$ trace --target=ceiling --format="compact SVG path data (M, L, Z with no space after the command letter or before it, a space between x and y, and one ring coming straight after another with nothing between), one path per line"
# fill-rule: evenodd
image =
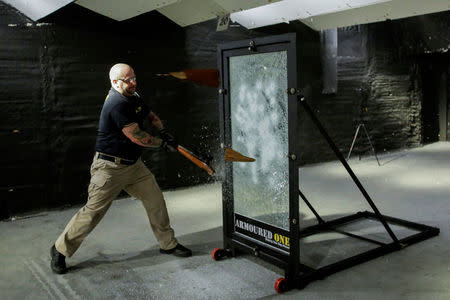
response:
M246 1L238 0L75 0L1 0L11 5L33 20L36 21L72 2L115 20L120 21L128 19L150 11L156 10L181 26L187 26L208 20L215 19L219 16L230 15L231 20L249 29L280 23L298 20L315 30L321 30L368 23L402 18L450 10L450 0L433 0L429 1L419 0L305 0L250 0Z

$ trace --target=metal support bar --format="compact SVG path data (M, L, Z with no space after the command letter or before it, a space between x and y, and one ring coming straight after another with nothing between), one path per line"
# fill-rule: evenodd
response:
M329 275L364 262L389 253L396 251L413 244L438 235L440 231L439 228L432 227L425 225L383 215L386 220L391 223L408 228L418 230L419 232L410 236L401 239L399 242L402 246L400 249L396 243L382 244L378 247L373 249L356 255L337 262L320 268L313 271L300 274L297 283L297 287L302 288L312 281L323 278ZM352 221L356 221L363 218L379 220L373 212L365 211L356 214L337 219L326 223L326 225L332 224L336 227ZM320 225L316 225L313 234L327 231L326 227ZM357 236L356 236L356 238L362 238Z
M311 211L312 211L319 223L325 223L325 222L315 210L306 198L303 193L299 190L299 194L300 196L306 204Z
M245 253L249 253L255 255L255 249L258 249L258 257L259 257L281 268L285 269L287 268L286 255L281 254L278 252L266 247L257 241L255 240L249 240L244 237L241 237L235 234L231 240L230 244L232 248L236 248L240 250Z
M364 216L361 212L352 215L350 215L329 221L327 221L324 223L313 225L306 228L300 231L299 238L302 238L313 235L333 227L337 225L340 225L352 222Z
M361 183L352 170L339 150L318 119L310 107L307 103L302 95L298 95L297 97L302 106L309 115L314 123L317 127L326 140L351 177L373 210L377 216L379 220L383 225L395 243L400 244L397 238L387 223L384 219L382 215L364 188Z
M346 235L350 237L358 239L372 243L382 246L386 245L387 244L376 240L375 240L367 238L354 234L341 230L333 228L331 230L341 234Z
M375 248L366 252L353 256L330 265L325 266L316 270L316 271L311 273L299 276L298 284L298 288L302 288L310 282L318 279L322 279L329 275L348 268L354 266L383 255L399 250L399 249L395 243L391 243L384 246Z
M327 226L330 230L351 237L369 242L377 244L382 246L387 244L382 242L367 238L354 234L341 230L336 229L331 226ZM326 223L320 216L306 198L303 193L299 190L299 194L300 196L309 208L313 213L320 224L325 224Z
M427 225L416 223L409 221L397 218L384 215L385 216L383 216L386 221L391 223L394 224L411 228L418 231L424 231L432 229L440 230L438 228L434 228ZM368 218L377 219L376 215L372 212L366 211L362 212L360 212L364 217Z

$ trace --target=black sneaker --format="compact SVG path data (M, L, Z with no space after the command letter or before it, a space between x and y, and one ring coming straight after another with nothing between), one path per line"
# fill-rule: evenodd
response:
M59 274L63 274L67 272L67 269L65 261L65 256L56 250L54 244L50 250L51 258L51 268L55 273Z
M166 250L160 249L160 253L167 254L172 254L179 257L187 257L192 256L192 251L189 249L178 243L174 248Z

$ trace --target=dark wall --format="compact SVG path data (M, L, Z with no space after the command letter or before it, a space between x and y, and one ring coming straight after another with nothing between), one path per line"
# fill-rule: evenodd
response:
M4 106L1 111L2 155L2 182L0 190L0 217L7 217L20 212L85 202L89 178L89 167L93 154L99 113L109 87L108 71L115 62L130 63L134 68L138 78L138 90L182 145L213 155L219 150L217 89L169 79L162 79L154 74L193 68L216 68L216 43L261 35L261 33L247 31L242 28L232 28L226 32L216 33L215 22L208 22L183 29L154 11L123 22L116 22L74 4L68 5L39 22L33 22L7 4L0 2L0 79L0 100ZM172 188L208 182L215 180L180 155L159 150L147 150L142 157L154 174L162 188ZM221 166L215 160L213 165L218 169L219 179Z
M221 180L223 167L219 155L218 95L217 89L171 79L161 79L154 74L193 68L217 68L217 43L296 31L302 41L304 60L302 78L313 108L343 152L347 151L357 123L364 119L378 149L395 149L420 145L422 137L422 88L421 71L425 63L418 58L428 51L434 52L448 44L448 13L437 14L392 22L338 29L338 92L333 95L322 95L319 34L299 22L295 22L251 30L235 25L226 31L216 33L214 20L182 28L154 11L123 22L114 21L73 4L67 6L37 23L31 21L9 6L0 1L0 100L2 107L0 115L2 183L0 187L0 218L39 208L59 207L85 201L99 113L109 86L108 73L110 66L119 61L131 64L135 69L138 79L138 90L183 145L201 150L214 157L213 165L219 175L213 178L176 153L166 153L160 150L147 150L143 157L163 189ZM332 156L307 117L301 117L301 130L302 164L332 159ZM428 38L429 30L433 31L433 39Z
M377 152L420 146L424 143L438 141L439 126L448 126L440 130L449 130L449 122L442 122L444 108L438 113L439 107L449 107L448 93L444 96L436 91L446 91L448 84L449 54L450 35L448 31L450 24L450 12L444 12L411 18L343 28L338 28L338 47L337 51L338 87L335 95L315 95L311 103L316 113L326 127L342 153L347 155L358 124L364 123ZM302 164L317 162L334 158L333 154L315 129L306 120L301 137L308 142L302 145ZM367 139L360 136L357 142L356 153L369 154L370 150ZM447 82L442 81L438 87L439 78L446 78ZM447 103L438 103L445 100Z
M387 106L387 114L380 119L370 116L373 123L384 124L380 126L381 130L373 132L377 140L387 136L390 130L392 134L391 142L385 142L388 149L417 146L426 143L439 141L439 133L446 124L442 122L447 117L439 113L439 107L445 105L449 98L440 98L439 90L446 89L447 82L439 82L441 77L448 73L449 61L448 45L450 44L450 35L447 29L450 27L449 12L445 12L375 24L370 27L369 35L370 59L370 84L373 91L370 103L373 107Z
M0 201L3 215L10 215L20 211L46 207L53 207L85 201L89 174L89 167L93 154L99 113L110 85L108 75L110 67L117 62L125 62L133 65L140 82L139 91L147 99L152 99L151 106L170 126L169 118L185 119L183 107L178 105L184 87L173 82L157 81L154 74L177 69L184 65L184 33L182 29L157 13L145 16L145 23L141 18L120 23L103 17L76 5L69 5L38 23L32 22L6 4L0 1L0 65L0 85L2 149L2 180ZM146 153L145 158L152 171L157 174L163 186L169 186L170 170L179 159L157 149Z
M47 120L41 112L43 104L39 101L42 97L42 78L41 59L42 47L32 47L28 45L41 45L41 36L40 31L32 27L26 27L28 20L0 1L0 76L1 80L0 91L0 99L2 107L0 111L1 127L1 164L0 217L8 216L10 203L19 206L35 208L39 205L46 206L50 197L48 188L51 169L49 165L48 134L42 132L39 128L48 128ZM32 199L28 199L30 195L34 195ZM23 34L16 34L21 30Z

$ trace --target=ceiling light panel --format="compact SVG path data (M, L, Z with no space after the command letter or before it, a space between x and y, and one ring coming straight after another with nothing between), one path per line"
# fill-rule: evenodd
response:
M297 0L286 0L240 12L232 13L230 16L232 21L236 22L249 29L256 28L289 21L296 19L300 19L308 17L310 15L299 5Z
M406 6L404 0L392 0L386 2L378 3L368 6L361 6L353 9L302 19L301 21L310 27L316 30L321 30L346 26L384 21L388 19L392 20L409 17L422 15L431 13L435 13L449 10L449 0L435 0L427 2L425 6L423 0L409 0ZM355 3L358 4L356 0Z
M274 3L281 1L282 0L254 0L250 1L234 0L212 0L214 1L230 13L237 12L269 4Z
M314 16L336 12L351 9L357 7L366 6L378 3L392 1L390 0L328 0L324 1L310 0L289 0L295 2L305 10L310 16Z
M167 17L182 27L205 21L216 18L216 17L228 14L228 11L220 5L214 0L182 0L170 5L169 5L157 10L159 12Z
M156 9L169 5L178 1L179 0L107 0L109 1L101 0L79 0L74 3L113 19L120 21L125 20L150 11Z
M280 23L325 14L352 9L352 8L376 4L376 3L387 2L392 0L328 0L324 1L314 0L285 0L279 2L273 3L239 12L233 13L231 15L231 20L240 24L249 29Z
M72 0L2 0L12 6L21 12L34 21L36 21L50 14L68 4L74 1Z

